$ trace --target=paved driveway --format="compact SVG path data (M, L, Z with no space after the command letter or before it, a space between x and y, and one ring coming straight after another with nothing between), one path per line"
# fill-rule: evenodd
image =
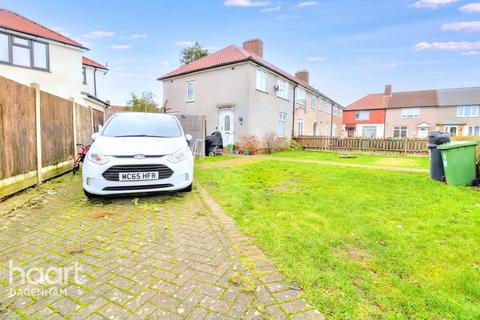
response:
M81 192L79 176L66 175L45 185L39 190L34 190L14 197L0 204L0 318L79 319L227 319L235 318L276 319L321 319L320 314L301 299L299 291L291 289L283 281L283 277L257 247L251 244L249 239L239 232L232 220L225 215L215 202L202 190L188 194L131 199L124 199L93 203L86 200ZM39 280L42 275L44 280L34 283L30 280Z

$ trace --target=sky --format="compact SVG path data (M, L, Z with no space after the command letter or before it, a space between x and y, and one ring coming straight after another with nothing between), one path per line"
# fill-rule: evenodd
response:
M117 105L126 105L132 92L138 95L145 91L153 91L159 104L163 101L161 84L157 78L179 66L179 52L196 40L212 52L233 44L240 46L245 39L260 38L264 43L264 58L292 74L301 69L309 70L312 85L341 104L347 105L369 93L383 92L385 84L392 84L394 91L480 86L480 0L296 0L234 0L118 1L0 0L0 6L16 12L81 42L90 49L85 55L101 63L107 63L110 70L100 81L99 95Z

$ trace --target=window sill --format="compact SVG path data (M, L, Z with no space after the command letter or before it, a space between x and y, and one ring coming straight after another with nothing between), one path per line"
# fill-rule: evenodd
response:
M461 116L457 115L457 118L475 118L480 117L478 115L468 116Z
M50 69L45 69L32 67L26 66L18 65L8 62L0 61L0 64L15 67L37 71L51 73Z
M186 103L191 103L195 102L195 100L186 100Z
M286 101L290 101L289 98L285 98L277 95L277 97L281 99Z
M270 94L268 92L260 89L256 88L256 91L266 94Z

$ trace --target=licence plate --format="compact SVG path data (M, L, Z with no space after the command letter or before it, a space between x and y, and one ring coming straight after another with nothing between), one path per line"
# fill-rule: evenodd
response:
M159 173L157 172L126 172L122 173L119 173L119 181L138 181L155 180L159 179Z

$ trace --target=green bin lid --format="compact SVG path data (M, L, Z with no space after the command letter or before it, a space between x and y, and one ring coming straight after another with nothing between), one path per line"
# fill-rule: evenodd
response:
M471 141L457 141L440 145L439 147L438 145L438 149L443 150L447 150L457 148L472 146L475 146L479 144L479 141L473 140L469 140Z

